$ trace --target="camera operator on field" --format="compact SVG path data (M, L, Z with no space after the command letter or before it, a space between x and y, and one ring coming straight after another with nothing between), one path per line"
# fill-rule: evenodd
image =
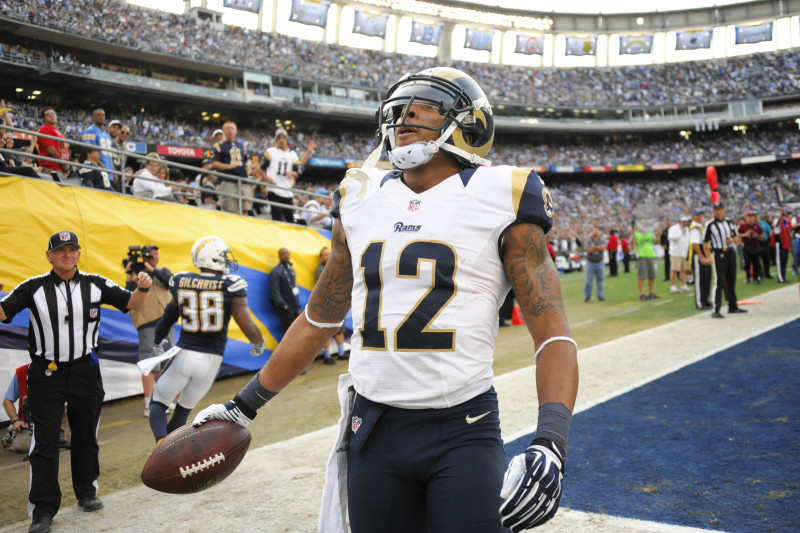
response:
M134 277L141 271L147 272L153 279L152 289L148 294L144 304L140 308L130 311L131 319L138 332L139 346L138 352L140 361L155 356L154 347L154 336L156 324L163 314L166 306L170 301L169 282L173 274L166 268L157 268L159 260L159 248L153 244L148 244L142 247L137 245L129 247L128 257L122 261L126 272L126 289L135 286ZM149 410L155 382L160 373L166 366L167 362L162 362L154 368L152 372L142 376L142 380L144 395L144 416L149 418ZM175 344L175 332L171 329L167 337L168 343L167 349Z

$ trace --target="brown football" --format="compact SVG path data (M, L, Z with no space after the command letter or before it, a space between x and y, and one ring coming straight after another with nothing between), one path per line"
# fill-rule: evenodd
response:
M213 420L198 427L187 424L169 434L156 447L145 464L141 474L141 479L146 486L162 492L180 494L194 493L218 484L232 473L243 459L251 440L251 435L248 429L232 422L217 420Z

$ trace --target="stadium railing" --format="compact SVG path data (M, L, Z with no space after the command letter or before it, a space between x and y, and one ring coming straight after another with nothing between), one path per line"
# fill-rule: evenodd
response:
M245 178L216 171L163 159L158 159L114 148L103 148L102 151L117 154L122 157L122 169L127 168L127 160L134 159L141 161L151 161L184 171L192 172L190 179L199 174L207 175L211 174L237 182L237 193L226 193L215 190L215 195L236 198L238 205L238 211L241 215L243 201L250 201L255 205L286 207L283 204L242 195L243 186L267 186L292 192L294 196L300 195L308 197L328 197L311 191L274 185L257 179ZM128 180L139 179L179 187L189 192L178 191L178 195L198 197L203 189L192 184L157 178L151 178L124 170L102 169L128 184ZM30 130L3 125L3 129L34 138L43 138L68 143L71 149L76 148L83 152L87 149L97 149L97 146L72 139L55 137ZM28 157L39 162L46 161L63 164L64 160L41 155L25 150L0 148L0 153L23 158ZM81 180L71 177L63 181L52 174L40 173L40 179L49 179L65 186L82 186ZM95 170L96 166L88 165L74 161L68 161L69 166L75 169L85 168ZM152 201L174 203L169 200L154 199L130 194L141 199ZM19 176L0 167L0 176ZM294 211L305 211L317 213L317 211L299 206L293 206ZM126 195L124 186L121 191L106 191L115 194Z

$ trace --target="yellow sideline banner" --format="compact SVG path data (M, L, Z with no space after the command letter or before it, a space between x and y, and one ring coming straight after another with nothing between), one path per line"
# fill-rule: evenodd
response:
M329 233L265 220L124 196L86 188L61 186L55 183L27 178L0 178L0 203L3 220L0 244L5 253L0 266L0 278L7 293L28 277L48 272L51 268L45 255L49 235L59 231L73 231L79 236L81 247L79 270L103 275L124 286L125 276L122 261L127 256L128 246L152 243L159 247L159 266L168 268L174 273L184 270L196 271L191 261L190 250L195 240L206 235L218 235L231 247L239 264L238 274L248 280L248 303L267 340L267 347L270 351L277 343L271 331L279 333L271 324L277 324L269 299L268 273L278 264L278 250L283 246L289 248L303 305L313 287L320 249L330 245ZM248 342L235 323L231 321L229 338Z

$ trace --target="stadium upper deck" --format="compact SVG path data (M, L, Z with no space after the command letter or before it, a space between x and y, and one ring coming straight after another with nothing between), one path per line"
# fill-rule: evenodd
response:
M66 54L89 66L211 88L234 90L243 88L256 96L278 99L292 95L315 102L314 96L343 96L353 106L378 99L381 92L405 73L445 63L470 73L479 81L495 104L508 105L515 116L529 111L547 114L548 107L612 108L710 105L739 100L762 99L800 95L800 53L792 49L741 56L689 62L594 68L542 68L463 61L453 61L361 49L295 38L277 33L265 33L198 20L194 15L165 13L114 2L79 0L46 3L21 0L8 0L0 10L5 44L22 44L32 48L40 47L47 55ZM267 75L265 83L247 82L247 73Z

